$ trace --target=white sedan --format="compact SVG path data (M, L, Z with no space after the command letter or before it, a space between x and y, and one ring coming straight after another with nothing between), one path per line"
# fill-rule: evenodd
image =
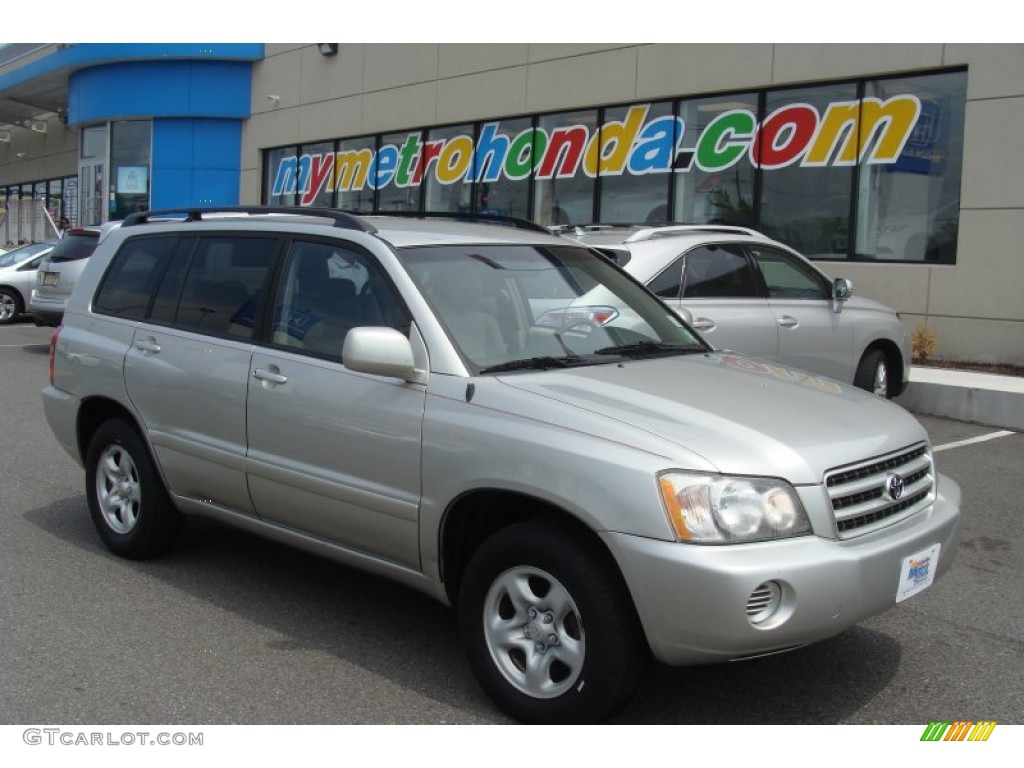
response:
M693 326L716 348L737 351L849 383L883 397L900 395L908 382L911 356L909 333L894 310L879 303L852 295L852 284L843 278L831 279L798 252L755 231L746 228L711 225L671 225L647 227L593 226L564 230L563 235L597 249L613 259L671 307L687 311Z

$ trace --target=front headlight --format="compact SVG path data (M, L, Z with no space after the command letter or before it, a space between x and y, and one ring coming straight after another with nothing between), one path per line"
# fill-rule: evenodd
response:
M692 543L723 544L771 540L809 534L811 530L808 518L793 488L784 481L772 478L753 478L671 472L659 475L659 487L668 518L679 540Z

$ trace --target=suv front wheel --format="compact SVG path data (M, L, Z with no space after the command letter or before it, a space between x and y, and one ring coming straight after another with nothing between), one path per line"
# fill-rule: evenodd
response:
M467 565L459 600L460 628L469 661L486 692L508 714L522 722L589 723L602 720L623 706L634 693L647 656L647 649L630 598L612 562L580 535L550 524L527 522L499 531L481 545Z
M91 516L101 538L111 551L126 558L139 559L155 556L167 550L175 542L183 517L170 500L145 444L134 427L120 419L111 419L97 429L90 442L86 459L86 494Z

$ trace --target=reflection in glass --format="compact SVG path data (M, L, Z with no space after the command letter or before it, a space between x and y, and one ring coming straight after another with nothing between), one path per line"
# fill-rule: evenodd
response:
M594 197L595 179L583 171L587 144L597 129L597 110L577 112L543 116L538 125L546 134L546 145L540 164L536 165L533 220L543 225L557 225L591 223L594 217Z
M670 219L667 208L668 187L671 174L660 172L635 175L622 165L639 130L652 121L665 117L664 130L673 132L666 146L676 146L675 126L671 120L671 102L661 102L648 106L611 108L606 110L601 130L600 203L599 221L610 223L641 223L664 222Z
M803 160L781 167L763 169L760 223L762 231L812 258L830 258L845 257L850 247L850 223L854 166L828 164L810 168ZM854 101L857 97L856 84L839 84L772 92L767 94L765 123L776 112L788 106L810 106L823 116L831 102ZM799 141L794 129L782 128L777 142L784 145L790 140Z
M418 163L424 167L417 169L426 181L426 198L425 209L429 211L466 212L470 211L474 159L473 130L472 124L430 130Z
M858 222L856 250L859 255L885 260L954 263L958 232L966 83L966 73L960 72L933 76L897 78L868 82L865 95L883 100L895 95L914 94L921 102L920 116L896 163L868 167L863 170L858 192Z
M738 113L751 115L754 122L757 118L757 94L733 94L729 96L686 100L679 103L679 114L684 123L683 154L692 153L689 169L675 174L675 200L672 220L685 223L709 223L748 226L754 226L754 188L755 170L746 152L739 153L727 161L725 153L708 158L698 157L698 140L715 120L724 115Z

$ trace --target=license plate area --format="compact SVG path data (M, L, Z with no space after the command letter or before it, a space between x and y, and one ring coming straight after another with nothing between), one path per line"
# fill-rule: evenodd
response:
M42 276L42 285L46 287L53 287L57 286L59 279L59 273L55 272L44 272Z
M903 559L899 579L896 596L896 603L901 602L917 594L930 586L934 580L938 565L941 544L934 544Z

